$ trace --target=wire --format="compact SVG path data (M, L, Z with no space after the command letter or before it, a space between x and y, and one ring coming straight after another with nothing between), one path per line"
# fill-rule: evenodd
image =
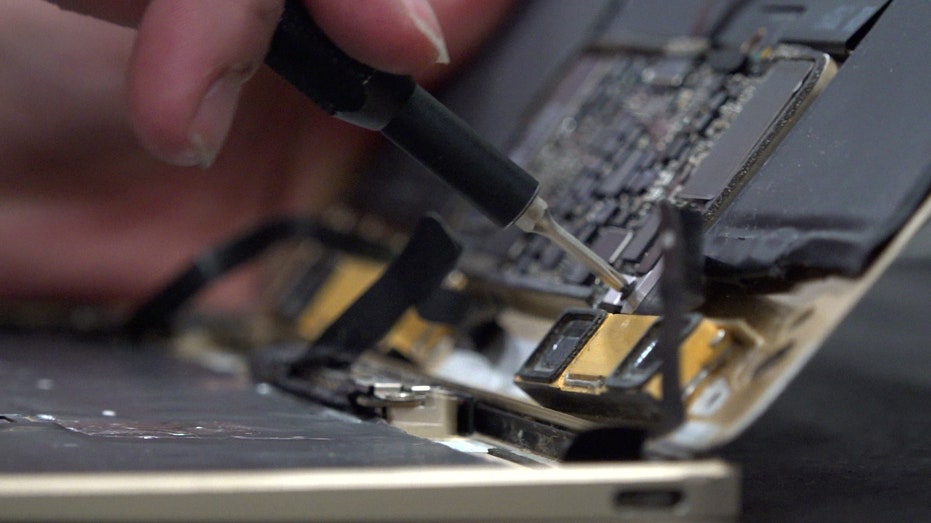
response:
M285 217L273 220L232 238L208 250L196 258L191 265L136 309L123 326L123 332L131 338L136 339L147 333L164 331L173 315L196 294L237 267L255 258L280 241L300 238L315 239L324 246L359 256L381 260L389 260L393 254L390 248L362 239L357 236L336 231L312 219L306 218Z

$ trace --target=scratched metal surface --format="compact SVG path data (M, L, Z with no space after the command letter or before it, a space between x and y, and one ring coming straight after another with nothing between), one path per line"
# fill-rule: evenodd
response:
M60 338L0 334L0 417L0 472L143 471L259 469L280 468L438 465L486 463L480 459L404 433L382 423L362 422L344 414L256 387L247 380L234 374L213 372L167 356L158 351L111 342L66 340Z

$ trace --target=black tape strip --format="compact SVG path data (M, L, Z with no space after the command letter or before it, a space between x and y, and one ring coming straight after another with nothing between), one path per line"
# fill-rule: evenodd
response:
M445 277L455 266L462 249L434 216L427 216L421 220L403 251L392 261L380 278L337 319L329 326L315 343L291 365L291 375L298 375L319 367L323 364L330 365L349 364L365 350L371 347L388 332L406 310L426 300L440 285Z
M429 322L451 325L457 325L465 320L473 306L473 301L471 297L463 293L448 289L438 288L416 306L417 311L421 318Z

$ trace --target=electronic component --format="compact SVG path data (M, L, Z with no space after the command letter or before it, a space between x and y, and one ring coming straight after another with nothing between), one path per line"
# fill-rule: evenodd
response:
M555 87L513 149L512 157L535 174L557 220L597 255L628 276L636 293L626 295L623 309L631 313L656 282L657 276L648 277L662 254L654 245L659 229L658 202L668 199L703 210L708 221L763 160L796 116L819 91L834 72L828 56L789 46L766 50L737 72L722 72L702 56L668 56L622 50L586 53L565 75L563 83ZM464 271L476 280L489 280L501 293L537 292L578 296L591 305L593 278L578 264L532 237L507 235L508 242L494 240L499 234L464 215L455 220L468 248L463 261Z
M540 344L537 349L519 372L518 376L524 381L549 383L556 379L603 324L607 314L597 310L570 310L563 314Z
M749 161L752 154L759 154L761 142L767 138L766 130L773 123L773 116L782 113L815 65L813 62L797 61L779 61L771 67L751 98L728 129L722 135L717 143L690 176L677 195L681 199L697 201L711 205L718 199L726 196L734 180Z
M693 314L688 317L680 336L678 369L672 369L655 353L663 323L662 317L640 315L610 314L597 310L568 310L556 323L518 373L516 383L541 404L588 418L648 422L656 421L661 415L662 379L671 374L678 378L683 401L687 407L721 376L720 372L727 362L735 360L757 346L758 336L745 325L729 321L712 320Z

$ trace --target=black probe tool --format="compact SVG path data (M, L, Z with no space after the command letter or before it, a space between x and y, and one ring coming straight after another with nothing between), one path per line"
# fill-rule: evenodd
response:
M333 116L361 127L378 131L461 193L500 227L514 225L527 232L538 233L548 238L585 265L606 284L625 293L629 283L621 274L558 224L551 215L544 200L539 195L539 182L484 140L471 128L407 76L391 74L374 69L351 58L335 46L314 23L300 0L287 0L265 61L275 71Z

